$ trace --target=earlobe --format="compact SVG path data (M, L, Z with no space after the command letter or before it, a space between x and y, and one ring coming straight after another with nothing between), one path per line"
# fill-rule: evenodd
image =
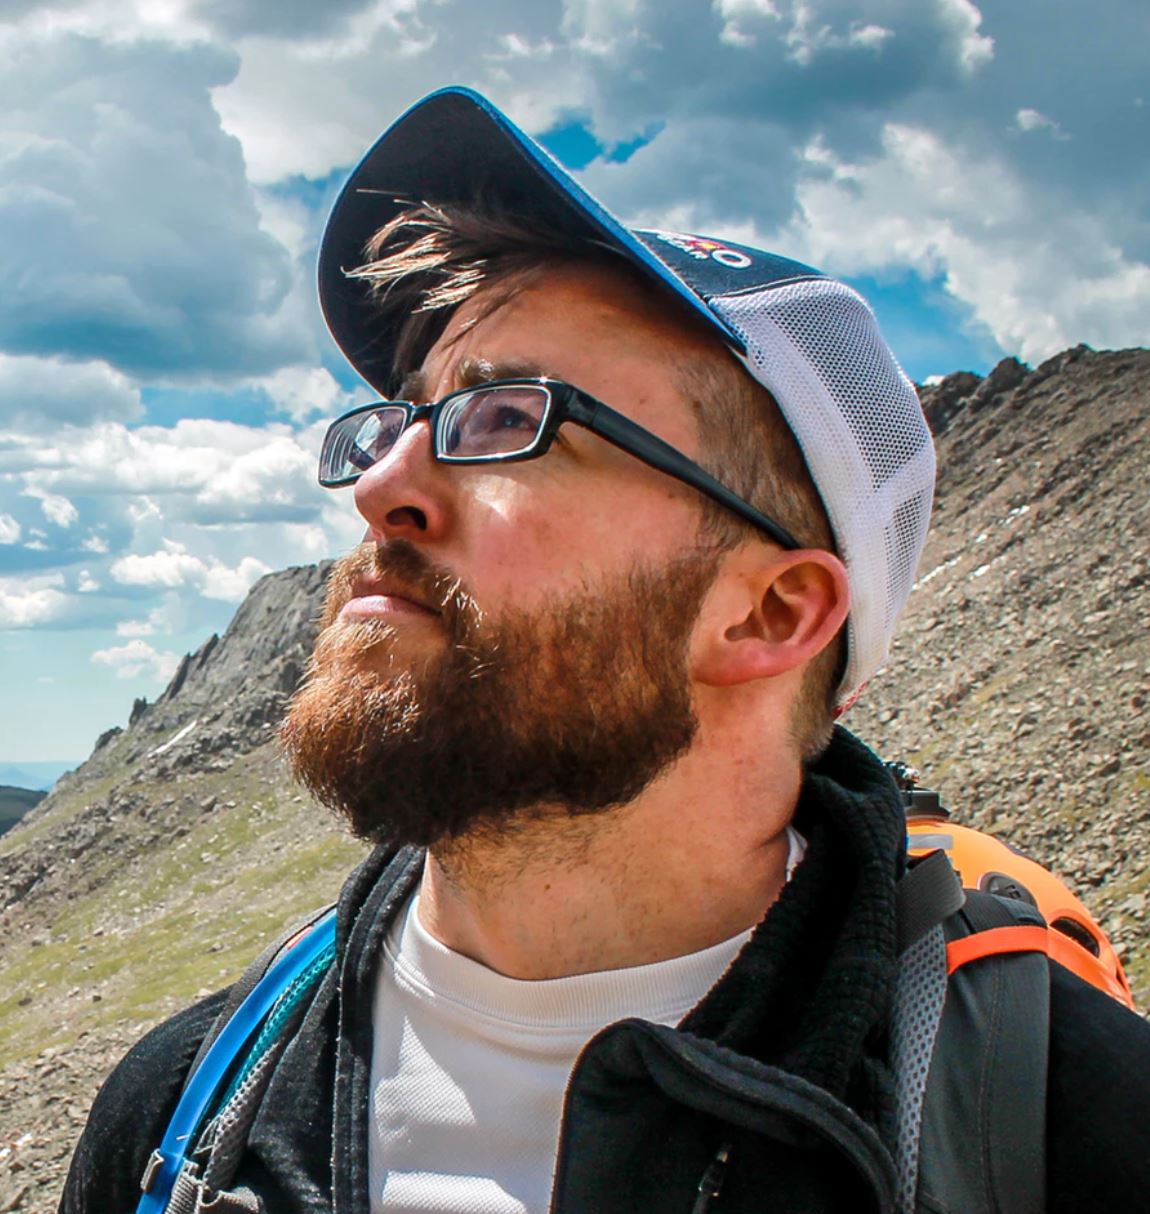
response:
M715 686L730 686L764 678L777 677L806 664L836 637L849 612L849 589L845 568L837 556L824 550L810 549L783 553L757 569L742 572L716 587L715 600L701 616L702 629L694 649L694 675L700 682Z

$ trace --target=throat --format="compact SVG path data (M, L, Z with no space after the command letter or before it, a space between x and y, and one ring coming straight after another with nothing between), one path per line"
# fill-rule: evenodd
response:
M712 947L756 925L782 890L795 850L784 823L775 833L740 848L715 838L685 842L671 832L652 830L641 807L634 803L611 815L575 816L538 814L518 822L514 832L494 838L478 833L432 847L423 877L419 914L423 928L446 947L510 979L543 980L652 964Z

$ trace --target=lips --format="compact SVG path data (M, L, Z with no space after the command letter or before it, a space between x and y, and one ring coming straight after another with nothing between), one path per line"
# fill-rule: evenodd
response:
M432 616L439 614L438 610L425 601L415 592L391 579L361 579L357 580L352 595L339 611L342 618L377 618L383 616L407 615Z

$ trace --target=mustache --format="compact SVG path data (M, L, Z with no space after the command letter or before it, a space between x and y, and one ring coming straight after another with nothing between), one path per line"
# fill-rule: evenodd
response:
M365 542L338 562L330 574L321 628L325 629L334 623L344 605L353 598L363 581L379 579L390 582L440 614L450 634L457 634L462 623L473 624L482 618L474 598L457 575L435 562L408 540L396 539L380 545Z

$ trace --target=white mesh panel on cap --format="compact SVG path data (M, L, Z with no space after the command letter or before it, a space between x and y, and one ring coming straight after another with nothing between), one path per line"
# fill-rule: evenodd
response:
M852 599L848 628L848 663L836 697L840 707L847 707L886 657L895 622L909 594L928 529L935 465L932 441L914 389L881 336L869 306L854 290L833 280L817 279L710 299L710 306L744 339L750 372L772 393L797 439L825 508L850 580Z

